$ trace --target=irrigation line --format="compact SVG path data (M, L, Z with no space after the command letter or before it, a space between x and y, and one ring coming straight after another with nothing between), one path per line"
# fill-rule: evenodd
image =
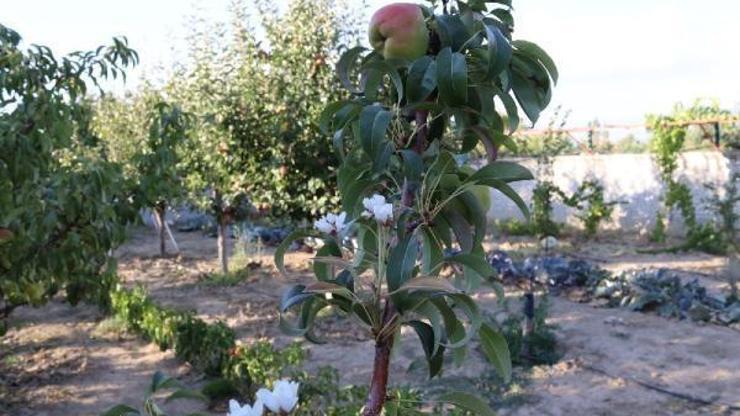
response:
M650 383L631 376L616 376L603 369L587 364L581 361L576 360L576 365L582 368L605 376L614 379L626 380L651 390L678 398L704 406L720 406L735 411L740 411L740 406L720 402L695 396L685 393L675 391L662 387Z

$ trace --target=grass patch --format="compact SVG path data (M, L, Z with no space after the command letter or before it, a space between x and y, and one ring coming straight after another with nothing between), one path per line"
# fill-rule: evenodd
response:
M115 317L109 317L100 321L92 331L92 337L102 339L115 339L119 340L125 338L128 334L127 325L125 321L118 317L114 316Z

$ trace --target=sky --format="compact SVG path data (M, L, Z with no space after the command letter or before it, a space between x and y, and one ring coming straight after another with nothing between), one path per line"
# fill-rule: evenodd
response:
M595 118L606 124L629 124L642 122L646 113L669 112L675 102L689 103L698 98L717 98L724 107L740 110L740 53L738 53L740 2L735 0L707 0L700 2L685 0L514 0L515 37L536 42L550 53L559 67L560 81L555 89L551 108L558 106L571 111L567 126L582 126ZM167 66L178 57L176 50L182 50L188 15L198 14L212 20L225 20L228 0L138 0L116 1L88 0L0 0L0 22L19 32L26 42L50 46L58 54L90 49L109 42L112 37L126 35L131 46L139 52L142 64L130 75L132 79L125 85L115 85L116 90L136 87L136 79L145 76L156 79L160 65ZM369 13L392 0L367 0ZM549 117L545 113L536 127L543 127ZM361 0L347 0L359 8Z

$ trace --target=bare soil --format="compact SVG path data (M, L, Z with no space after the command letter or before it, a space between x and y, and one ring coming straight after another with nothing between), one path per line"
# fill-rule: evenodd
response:
M726 327L665 319L658 316L579 303L564 297L552 297L549 322L558 326L556 331L564 356L558 364L516 370L517 383L506 391L502 415L732 415L731 406L740 407L740 332ZM131 335L104 328L108 322L94 307L82 305L74 307L55 300L41 309L19 308L12 316L11 329L0 341L0 415L96 415L118 403L136 404L142 397L152 374L157 370L177 376L187 384L197 384L202 378L168 353ZM271 253L268 249L261 258L262 266L243 281L233 285L207 284L203 276L217 269L216 241L199 233L176 233L182 253L179 257L157 258L157 238L150 230L137 230L129 243L118 251L120 275L128 285L143 284L160 304L193 310L206 320L224 320L245 344L266 338L279 347L297 339L283 335L277 325L277 305L283 286L309 278L309 253L291 253L285 261L292 275L289 281L279 276L272 265ZM598 262L604 267L614 271L645 267L666 267L682 271L684 278L698 278L713 291L725 291L725 258L698 253L644 255L637 251L648 246L638 238L612 235L593 241L564 241L558 251ZM368 383L373 349L369 336L339 316L329 316L319 328L330 343L320 346L305 344L310 354L306 364L309 371L325 364L339 369L342 383ZM422 371L407 371L409 365L421 355L414 334L404 333L393 360L392 383L411 383L422 388L456 385L463 378L492 372L474 352L461 368L451 368L438 380L427 382ZM501 248L524 252L536 250L536 244L525 238L512 239ZM476 295L488 312L501 310L493 294L485 290ZM175 414L185 408L198 409L187 403L167 407ZM506 295L515 299L521 294L509 287Z

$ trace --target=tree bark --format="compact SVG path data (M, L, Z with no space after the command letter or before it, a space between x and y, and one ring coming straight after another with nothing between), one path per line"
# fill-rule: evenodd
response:
M225 276L229 272L228 267L228 222L222 215L222 219L219 221L218 228L218 254L222 272Z
M165 212L165 208L159 206L154 209L155 218L157 223L158 228L159 240L160 256L163 257L166 255L166 243Z
M389 376L389 369L391 353L394 342L395 333L393 332L385 336L376 340L375 353L372 377L367 401L363 412L363 416L377 416L381 414L387 397L387 388ZM383 314L383 324L388 323L396 311L388 297Z
M367 401L362 416L380 416L386 401L389 375L389 368L392 348L395 340L395 331L376 340L375 354L372 377ZM428 111L418 109L415 113L415 121L417 129L413 150L420 155L426 150L427 145L428 127L427 123ZM406 207L413 207L418 186L406 180L403 185L402 196L402 204ZM397 310L388 296L383 313L383 327L392 319Z

